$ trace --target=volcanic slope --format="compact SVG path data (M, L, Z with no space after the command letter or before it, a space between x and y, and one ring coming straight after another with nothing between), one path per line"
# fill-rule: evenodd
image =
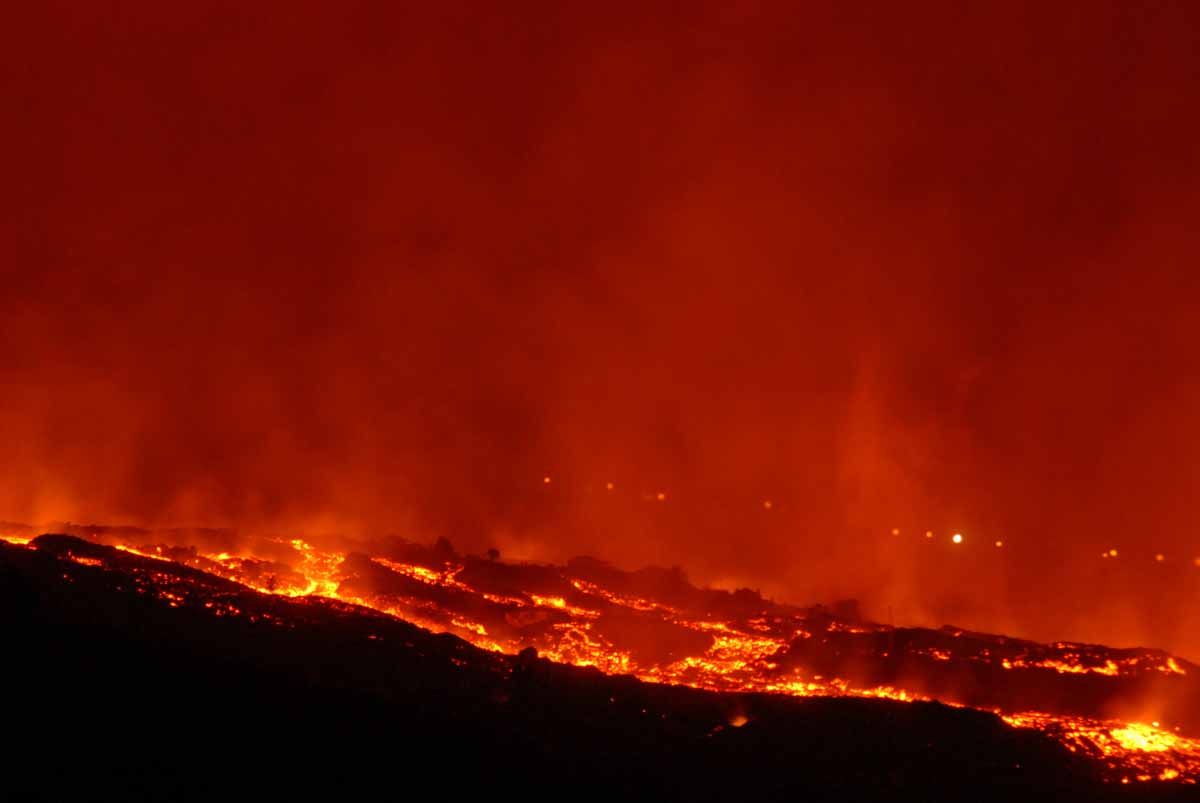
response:
M5 786L16 799L210 800L219 798L414 797L462 798L472 794L559 798L618 793L640 799L925 799L1185 799L1195 787L1104 784L1101 766L1032 730L1012 729L992 714L933 703L707 692L558 664L524 653L517 657L479 649L450 634L437 635L380 612L318 597L289 598L260 592L187 566L144 557L67 536L44 536L27 545L0 544L0 611L7 648Z

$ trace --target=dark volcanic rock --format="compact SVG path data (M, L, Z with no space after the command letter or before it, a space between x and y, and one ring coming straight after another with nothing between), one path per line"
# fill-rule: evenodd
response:
M66 536L39 538L34 549L0 544L0 623L6 649L4 792L9 799L82 800L367 799L574 799L600 796L655 800L1123 800L1140 791L1098 784L1093 766L1033 731L1013 731L989 714L930 704L718 694L652 684L551 663L531 653L503 657L356 606L314 599L294 600L256 593L194 569L133 556Z

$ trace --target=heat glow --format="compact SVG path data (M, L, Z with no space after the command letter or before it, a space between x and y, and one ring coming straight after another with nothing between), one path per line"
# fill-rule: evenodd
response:
M931 699L922 693L890 685L867 685L783 664L790 644L817 644L825 633L845 633L889 639L898 631L887 626L837 620L816 621L812 615L783 609L740 616L722 616L614 590L592 580L572 576L571 566L558 570L567 592L556 594L520 590L503 593L474 587L463 579L467 565L453 559L434 566L372 556L365 565L399 584L366 591L351 582L347 554L319 549L303 539L276 542L292 550L290 565L227 552L204 554L190 548L118 544L119 551L164 562L171 561L229 579L259 592L294 597L325 597L389 614L435 631L450 632L479 647L512 654L532 645L550 660L581 666L592 666L608 673L632 674L642 680L726 692L760 692L804 696L845 696L883 698L903 702ZM1115 782L1171 781L1192 784L1200 780L1200 741L1155 724L1027 711L992 710L1012 727L1036 729L1056 739L1072 751L1106 763ZM1022 656L1002 657L987 649L968 657L969 661L997 663L1005 672L1052 671L1057 674L1116 678L1148 673L1185 677L1188 669L1175 658L1147 653L1100 661L1086 655L1083 646L1065 642L1045 645L1037 655L1021 643L1014 647ZM637 648L617 643L603 623L621 615L669 625L706 646L656 660L647 659ZM162 572L148 571L138 576L139 587L175 608L187 604L189 589ZM201 603L214 616L242 616L236 605L212 598ZM942 647L913 650L935 661L946 662L957 656ZM500 628L472 617L471 611L503 610ZM104 560L93 555L69 555L78 565L103 570ZM29 538L0 536L9 543L34 547ZM947 638L963 637L964 631L950 631Z

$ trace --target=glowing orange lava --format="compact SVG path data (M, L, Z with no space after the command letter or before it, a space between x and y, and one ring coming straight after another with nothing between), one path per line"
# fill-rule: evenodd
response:
M436 631L450 632L483 649L513 653L532 645L550 660L635 676L644 681L728 692L761 692L805 696L855 696L910 702L929 698L893 685L857 686L840 677L781 672L776 657L791 643L815 638L803 616L765 615L724 619L604 587L593 580L572 576L569 568L562 571L564 593L497 593L478 590L462 580L464 565L448 561L438 568L376 556L368 560L375 569L468 602L458 607L407 594L350 592L343 587L345 554L318 549L302 539L284 543L295 553L291 566L282 566L251 557L159 547L116 546L122 551L160 561L172 560L229 579L260 592L295 597L314 595L368 607ZM1012 727L1039 729L1074 751L1105 762L1119 781L1200 781L1200 740L1186 738L1157 725L1022 711L995 711ZM1061 642L1041 647L1042 653L1016 652L1002 658L985 651L966 660L994 662L1006 670L1052 670L1060 674L1115 677L1148 671L1171 675L1187 674L1176 658L1141 655L1098 661L1082 655L1080 645ZM670 626L707 646L695 652L655 662L639 657L636 650L615 643L599 624L616 615L641 616ZM496 605L507 610L503 622L541 625L534 640L494 632L465 612ZM139 581L170 606L183 605L187 591L152 571ZM832 620L821 625L829 632L888 635L892 627ZM242 614L234 603L209 599L203 606L218 617ZM955 657L944 648L914 650L935 661L946 662ZM103 567L100 558L71 555L72 560L88 567ZM0 536L11 544L30 545L29 537ZM963 631L950 631L949 637L963 636Z

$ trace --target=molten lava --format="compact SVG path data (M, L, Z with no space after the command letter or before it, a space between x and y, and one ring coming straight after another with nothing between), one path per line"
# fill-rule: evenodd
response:
M1076 752L1105 763L1113 780L1195 783L1200 779L1200 722L1171 726L1106 716L1105 707L1132 696L1143 709L1200 680L1196 666L1156 650L1116 650L1064 641L1048 645L948 628L938 631L898 628L833 615L821 607L801 608L773 603L753 593L696 590L677 572L659 570L625 573L594 559L576 559L563 567L520 565L458 555L450 548L402 544L377 555L319 549L303 539L266 541L235 551L204 552L192 547L128 543L90 534L130 554L186 566L236 582L258 592L296 597L319 596L369 608L439 631L450 632L479 647L513 654L531 646L554 661L632 675L642 680L726 692L758 692L805 696L855 696L907 701L932 699L994 711L1013 727L1038 729ZM138 593L152 594L173 608L184 604L196 590L173 575L151 570L136 575ZM243 616L236 602L211 594L200 603L214 616ZM98 570L106 568L101 554L67 554L73 562ZM22 536L2 536L11 543L36 548L38 541ZM1046 689L1054 696L1031 696L1027 689Z

